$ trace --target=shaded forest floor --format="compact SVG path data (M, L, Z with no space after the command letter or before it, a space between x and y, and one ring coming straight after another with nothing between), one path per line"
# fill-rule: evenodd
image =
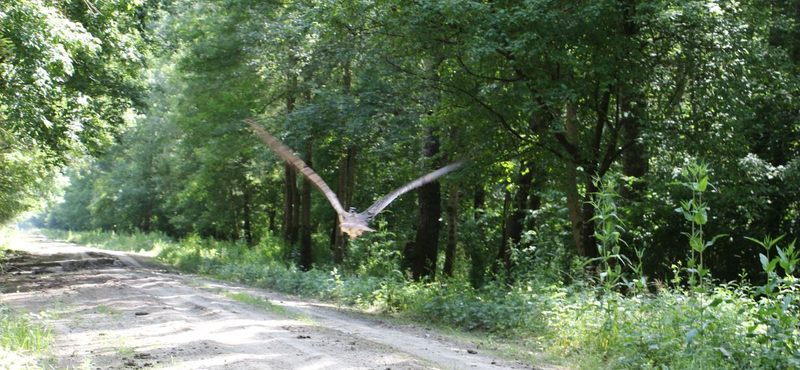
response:
M17 251L8 255L4 263L7 273L0 277L3 303L20 312L39 314L52 329L55 342L51 363L57 368L106 369L133 369L154 368L177 369L504 369L552 369L500 358L491 348L410 324L404 324L356 313L330 305L243 286L177 273L141 255L82 247L34 236L14 239L9 249Z

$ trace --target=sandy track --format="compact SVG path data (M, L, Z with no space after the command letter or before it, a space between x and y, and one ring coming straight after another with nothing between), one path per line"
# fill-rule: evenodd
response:
M486 350L428 330L363 318L336 307L238 285L207 280L195 276L175 274L138 255L99 250L38 238L18 239L11 249L24 251L20 258L10 261L10 274L0 277L3 301L18 311L43 313L55 333L57 368L122 369L290 369L305 370L328 369L493 369L540 369L530 365L499 359ZM266 310L227 298L223 293L244 293L267 300L284 310Z

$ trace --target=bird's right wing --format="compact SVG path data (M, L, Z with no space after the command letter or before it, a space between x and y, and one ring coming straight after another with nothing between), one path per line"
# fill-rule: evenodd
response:
M390 203L403 194L435 180L451 172L461 168L463 166L463 162L457 161L421 177L405 185L404 185L377 201L364 212L360 214L366 216L366 220L369 221L390 204Z
M292 166L321 191L325 196L338 214L342 215L346 213L336 195L328 186L320 176L314 171L303 161L298 157L292 153L292 150L277 139L265 131L261 126L251 119L245 120L261 139L281 158Z

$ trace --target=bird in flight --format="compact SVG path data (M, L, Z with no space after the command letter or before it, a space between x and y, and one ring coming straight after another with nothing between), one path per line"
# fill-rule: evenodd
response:
M349 211L345 211L336 195L322 179L319 175L303 162L300 158L293 154L292 150L267 132L252 119L245 120L259 137L280 157L292 166L317 188L323 193L338 215L340 231L349 235L350 239L355 239L365 232L374 231L368 225L373 218L393 201L403 194L435 180L440 177L458 169L464 165L461 161L457 161L423 176L400 187L377 201L363 212L357 213L353 206Z

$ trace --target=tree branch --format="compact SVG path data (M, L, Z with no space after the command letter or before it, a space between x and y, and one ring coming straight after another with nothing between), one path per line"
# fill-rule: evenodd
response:
M464 69L466 73L474 77L495 81L506 82L517 82L522 80L523 78L519 76L513 79L505 78L501 78L481 75L469 69L469 68L464 62L460 55L455 57L459 63Z

